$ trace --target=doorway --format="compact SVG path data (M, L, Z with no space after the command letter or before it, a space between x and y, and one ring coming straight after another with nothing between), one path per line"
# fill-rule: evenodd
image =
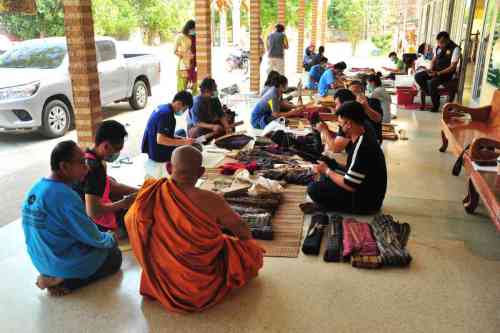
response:
M462 99L462 103L468 105L480 95L480 83L484 69L485 54L488 43L484 41L485 37L484 31L485 27L486 10L489 2L495 2L492 0L474 0L467 1L464 10L464 36L462 39L462 47L464 66L461 79Z

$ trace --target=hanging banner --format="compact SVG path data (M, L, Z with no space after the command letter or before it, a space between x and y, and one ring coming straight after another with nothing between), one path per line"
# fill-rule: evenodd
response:
M35 0L0 0L0 13L17 13L35 15L36 13L36 4Z

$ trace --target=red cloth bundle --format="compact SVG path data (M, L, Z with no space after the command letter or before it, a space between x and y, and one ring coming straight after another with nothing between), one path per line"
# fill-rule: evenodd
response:
M234 162L226 163L220 167L219 167L221 174L226 175L234 175L235 172L240 169L245 169L252 173L257 170L257 164L256 160L248 163L242 163Z

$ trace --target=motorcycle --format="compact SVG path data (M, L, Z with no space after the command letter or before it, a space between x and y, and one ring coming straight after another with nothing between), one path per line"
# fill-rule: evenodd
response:
M237 49L230 53L228 57L226 59L226 68L228 72L232 72L232 71L237 69L241 70L245 73L243 74L248 74L249 66L249 59L250 51L245 50L241 49Z

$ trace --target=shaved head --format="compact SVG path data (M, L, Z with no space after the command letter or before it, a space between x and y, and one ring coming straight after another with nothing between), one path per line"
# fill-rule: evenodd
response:
M172 168L172 178L179 183L193 185L197 182L198 178L202 176L204 172L204 168L202 166L202 155L200 151L192 146L187 145L176 148L173 152L171 160Z

